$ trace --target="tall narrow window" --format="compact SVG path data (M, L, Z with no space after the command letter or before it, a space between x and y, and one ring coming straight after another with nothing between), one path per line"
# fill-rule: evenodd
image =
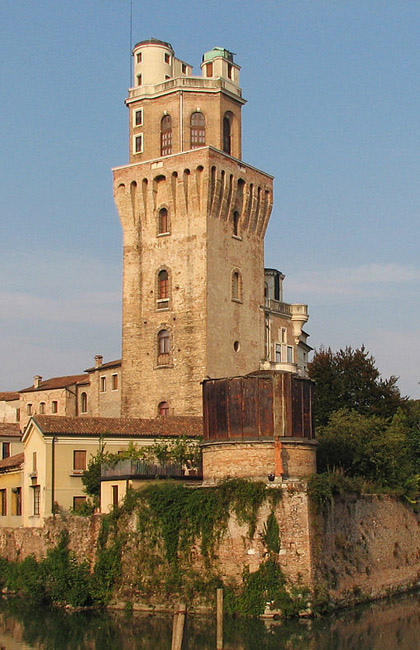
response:
M191 140L191 149L197 148L205 145L205 119L204 115L200 112L194 112L191 116L190 122Z
M166 308L168 306L169 296L169 281L168 272L165 270L161 270L158 275L158 307L162 308Z
M137 76L137 85L140 86L142 85L142 75L140 74L138 75Z
M231 156L231 118L232 114L229 112L224 115L223 121L223 151Z
M7 514L7 502L6 489L1 489L0 492L0 516L6 516Z
M136 61L137 63L141 63L142 61L142 53L140 52L136 54Z
M134 153L142 153L143 149L143 139L142 135L136 135L134 138Z
M213 75L213 62L211 62L206 64L206 76L208 77L212 77Z
M232 64L228 63L228 71L227 69L228 78L231 79L233 78L233 68Z
M36 485L34 486L33 487L33 513L35 516L39 516L40 512L40 485Z
M33 473L36 473L37 471L37 452L33 452L33 456L32 461L33 459L32 465L32 469Z
M106 392L106 376L101 376L100 379L100 392Z
M22 512L22 500L21 487L15 487L17 488L12 488L12 515L19 516L21 516Z
M239 214L238 212L234 212L233 217L233 235L235 236L239 236L239 220L240 222Z
M86 413L88 409L88 399L86 391L81 394L81 411L82 413Z
M40 402L39 407L39 413L41 414L45 414L45 402Z
M3 442L2 445L2 458L5 459L10 457L10 442Z
M293 347L291 346L287 346L287 362L289 363L293 363Z
M54 400L51 405L51 410L52 414L57 414L58 412L58 401Z
M159 331L158 336L158 356L157 361L158 365L165 365L169 364L170 358L170 341L169 334L168 330L164 329Z
M143 110L141 109L137 109L134 114L135 118L134 124L135 122L135 126L141 126L143 123Z
M118 505L118 485L113 485L112 488L112 505L115 507L119 506Z
M169 415L169 405L167 402L163 401L162 403L161 401L158 407L158 412L160 416L165 417Z
M168 212L166 208L162 208L159 210L158 221L158 233L161 234L168 234L169 232L169 225Z
M112 380L112 390L114 391L118 390L118 374L113 374L111 378Z
M241 275L238 271L234 271L232 275L232 300L239 301L241 301L242 295L242 286Z
M165 115L161 121L161 156L164 156L172 154L172 120L169 115Z
M27 405L27 415L32 415L32 405L33 404L29 403Z

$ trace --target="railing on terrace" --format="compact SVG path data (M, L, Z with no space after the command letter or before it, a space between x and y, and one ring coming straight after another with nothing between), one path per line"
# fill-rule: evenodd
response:
M216 79L209 79L198 77L176 77L158 84L145 85L129 88L129 99L134 98L141 95L154 94L167 91L172 89L179 88L185 89L190 88L196 88L209 89L220 88L240 97L242 96L241 89L228 81L220 78Z
M285 315L291 316L292 315L291 306L290 304L271 299L269 299L268 302L268 308L272 311Z
M107 466L103 465L101 469L101 478L111 478L116 479L125 477L150 479L153 478L173 478L202 479L202 466L201 464L194 468L187 468L180 464L171 463L165 464L153 464L138 460L130 459L125 459L120 461L114 466Z
M266 302L266 306L269 310L286 316L301 315L307 316L307 305L303 304L292 304L286 303L271 299Z

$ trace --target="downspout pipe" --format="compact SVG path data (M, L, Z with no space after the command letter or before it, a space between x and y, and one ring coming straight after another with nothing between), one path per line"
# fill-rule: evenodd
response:
M183 152L183 92L181 89L180 94L180 151Z
M51 482L52 482L51 489L51 511L53 515L53 518L55 518L55 462L55 444L57 439L54 435L52 438L52 451Z

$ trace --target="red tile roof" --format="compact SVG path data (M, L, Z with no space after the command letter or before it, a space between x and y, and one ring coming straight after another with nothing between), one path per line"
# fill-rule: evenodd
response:
M19 400L19 392L17 391L3 391L5 392L0 392L0 401L8 401Z
M202 436L203 418L194 416L178 416L158 417L154 419L120 418L88 417L71 417L40 415L36 415L32 418L44 434L51 435L77 435L115 437L155 437L162 436L175 437L183 435L197 437Z
M24 460L24 452L14 455L0 461L0 473L16 468L23 464Z
M54 377L40 382L38 389L33 386L24 389L18 392L22 393L38 391L54 389L64 388L79 382L83 382L89 379L88 375L82 374L84 375L79 375L58 377Z
M122 361L123 360L120 359L112 361L102 364L96 368L95 366L89 368L84 371L86 372L92 372L96 370L101 370L109 368L118 367L122 366Z
M0 423L0 437L15 437L20 438L21 436L19 423Z

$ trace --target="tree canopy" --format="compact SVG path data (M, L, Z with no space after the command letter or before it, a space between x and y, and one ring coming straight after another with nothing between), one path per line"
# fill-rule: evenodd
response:
M373 358L366 350L364 346L356 349L349 346L334 353L330 348L320 348L315 354L308 367L309 376L315 382L314 401L315 421L317 426L327 425L332 414L341 409L353 410L362 415L374 415L387 418L392 417L400 406L407 400L401 396L397 384L398 377L392 376L387 379L382 378Z

